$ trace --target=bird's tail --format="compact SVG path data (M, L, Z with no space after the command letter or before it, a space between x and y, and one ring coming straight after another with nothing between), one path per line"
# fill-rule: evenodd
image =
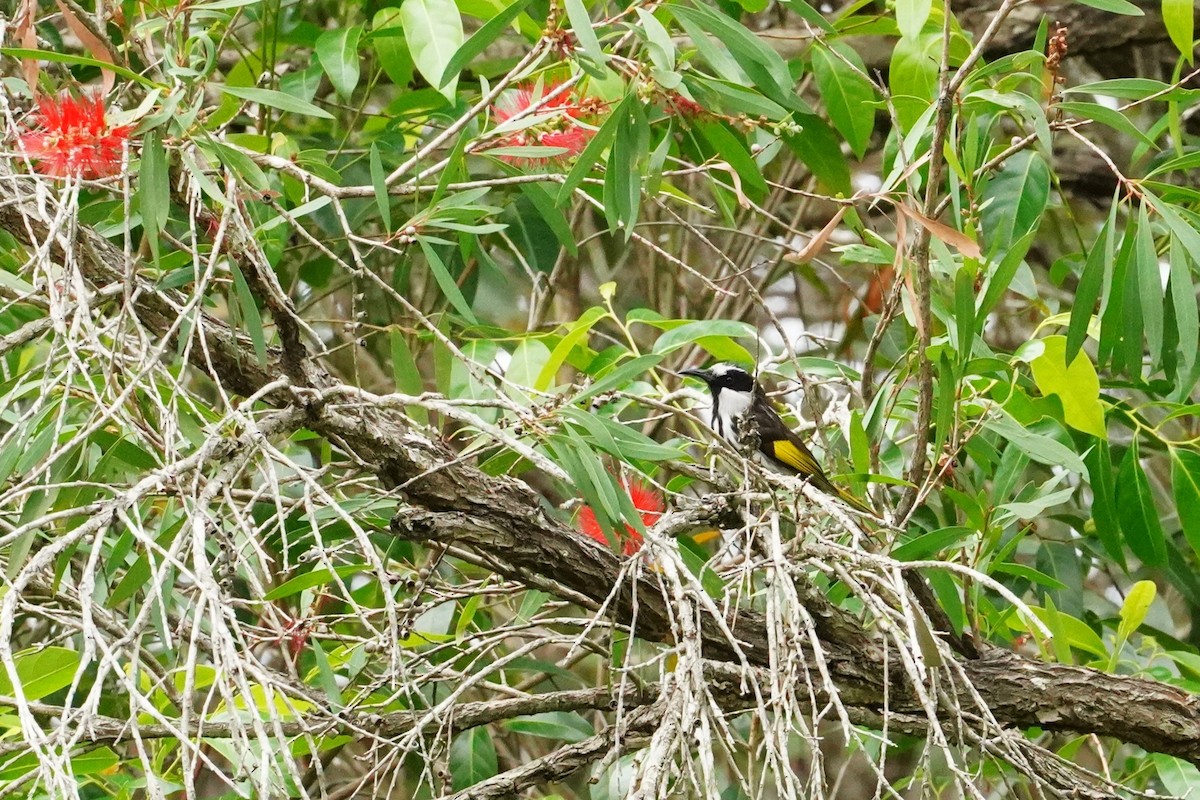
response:
M881 515L877 511L864 501L856 497L847 490L841 487L835 487L837 496L840 499L852 508L856 510L881 520Z

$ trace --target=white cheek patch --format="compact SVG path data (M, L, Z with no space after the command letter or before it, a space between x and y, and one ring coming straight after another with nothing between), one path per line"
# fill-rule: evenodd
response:
M736 444L737 439L736 428L736 422L744 417L751 407L753 399L748 393L738 392L730 390L722 390L716 406L717 414L713 415L712 426L722 437Z

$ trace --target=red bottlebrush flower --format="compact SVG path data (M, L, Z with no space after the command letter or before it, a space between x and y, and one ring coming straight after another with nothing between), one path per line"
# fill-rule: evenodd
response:
M553 160L563 160L580 154L593 134L592 130L577 123L578 119L588 113L584 106L576 100L572 91L563 91L541 105L531 115L554 115L549 118L496 140L496 147L528 146L533 145L560 148L565 152L546 158L500 155L500 158L512 164L543 165ZM559 84L552 84L535 93L534 89L526 87L507 91L492 107L492 114L498 122L503 123L523 112L557 91Z
M132 126L109 126L103 98L97 93L78 99L65 92L57 98L43 97L38 100L38 109L27 117L27 129L18 136L20 147L28 157L36 162L38 171L54 177L79 177L90 179L112 176L120 172L124 146L132 130Z
M670 92L665 97L667 110L682 118L689 119L695 118L705 113L704 107L680 93L676 92Z
M664 505L661 495L651 487L640 481L629 481L622 480L621 484L627 491L634 506L639 511L644 527L650 527L662 516ZM606 546L609 544L593 509L589 506L585 506L579 511L578 522L581 532ZM643 539L641 534L631 526L627 524L616 529L617 541L623 544L623 553L628 556L637 553L641 548Z

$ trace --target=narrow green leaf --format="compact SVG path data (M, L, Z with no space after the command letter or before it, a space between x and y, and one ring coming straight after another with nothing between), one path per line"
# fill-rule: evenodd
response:
M338 685L338 678L317 638L310 638L308 644L315 660L318 681L319 685L325 692L329 705L335 712L345 707L345 703Z
M1031 231L1016 241L1005 251L1002 259L990 275L976 314L976 319L984 319L996 306L1009 288L1033 241L1035 233Z
M255 299L236 261L231 260L230 265L234 281L235 289L244 329L250 338L258 361L261 366L265 366L267 362L267 350L262 318Z
M576 712L547 712L514 718L503 723L506 729L515 733L552 739L560 742L575 743L594 735L594 728Z
M267 601L273 601L289 597L308 589L332 583L337 577L345 578L359 573L370 572L370 566L365 564L349 564L337 566L333 568L320 567L294 577L275 587L264 595L263 599Z
M736 339L741 338L753 340L757 338L757 331L753 326L745 322L734 320L704 320L685 324L671 329L658 338L653 347L653 353L666 354L682 346L706 337L722 336Z
M1105 11L1116 14L1131 16L1144 16L1144 11L1140 8L1127 0L1076 0L1082 5L1090 6Z
M1042 220L1049 200L1050 184L1050 170L1040 154L1027 150L1014 155L988 183L981 199L982 211L982 224L987 253L1003 252L1027 234L1036 231Z
M1137 296L1140 302L1146 340L1152 365L1157 366L1162 363L1163 335L1163 284L1160 266L1146 204L1139 205L1137 235L1134 267L1137 271Z
M1173 494L1176 504L1176 512L1185 536L1195 552L1200 555L1200 454L1190 449L1171 448Z
M376 12L372 20L372 34L369 39L384 72L396 87L406 87L412 80L414 69L413 59L405 39L399 8L390 6L382 8Z
M1188 264L1187 252L1179 239L1172 234L1169 256L1170 274L1169 288L1177 331L1177 338L1180 343L1185 343L1180 349L1180 361L1179 372L1180 376L1190 375L1197 361L1197 347L1187 343L1200 342L1200 322L1195 294L1195 289ZM1190 393L1191 387L1181 387L1185 393Z
M279 91L255 87L232 86L227 84L218 84L218 88L224 93L234 97L287 112L327 119L334 119L333 115L321 108L311 103L292 96Z
M28 48L0 47L0 54L19 59L29 59L91 67L107 70L150 89L167 90L169 87L151 80L142 74L119 65L83 55Z
M861 159L864 155L874 127L876 91L865 75L865 66L855 50L842 42L832 42L826 47L816 45L812 51L812 63L815 80L833 124L846 139L856 157Z
M984 427L995 432L1039 463L1066 468L1073 472L1080 473L1085 472L1085 466L1077 453L1054 439L1026 427L1005 412L997 416L990 417L984 422Z
M347 28L342 28L325 31L316 40L314 48L318 60L340 98L349 101L359 81L360 71L358 52L358 45L363 26L355 25Z
M144 136L140 168L138 179L137 197L144 232L150 247L153 258L157 263L160 253L160 235L167 223L170 207L170 191L169 170L166 151L162 143L160 130L151 130Z
M390 198L386 184L386 176L377 144L372 142L369 159L370 173L376 202L385 229L390 231L392 226Z
M704 6L690 6L667 4L667 7L704 53L703 34L695 34L695 28L711 34L724 45L737 64L751 80L754 86L765 95L786 108L797 110L808 110L798 103L798 98L793 91L794 82L786 64L780 55L744 26L725 15ZM735 74L724 74L725 78L736 81L740 77Z
M1067 114L1099 122L1142 142L1147 147L1158 149L1154 141L1150 138L1124 114L1108 107L1097 103L1076 101L1065 101L1056 104L1055 108Z
M608 372L584 391L572 398L574 404L579 405L600 394L623 386L634 377L644 373L658 364L664 358L663 354L655 353L637 357L614 368Z
M425 236L418 236L417 239L425 256L430 269L443 293L454 308L464 319L473 324L477 322L470 305L439 255Z
M1072 360L1080 349L1087 335L1088 329L1095 314L1097 302L1101 296L1111 257L1112 229L1112 220L1102 228L1088 255L1076 290L1071 312L1064 357Z
M711 149L710 155L729 164L736 172L742 183L742 190L753 199L760 200L766 195L769 189L760 169L742 138L732 133L725 123L696 121L692 128L699 133ZM719 174L723 182L729 183L729 176Z
M432 86L438 86L440 91L450 102L454 102L458 76L443 82L448 64L465 41L460 13L455 3L442 0L403 0L400 9L400 16L407 44L417 70Z
M614 139L617 131L628 112L628 107L634 103L640 102L635 95L630 94L614 107L609 117L600 127L579 156L563 183L557 195L559 205L569 206L572 194L590 173L604 151Z
M1164 24L1172 41L1186 61L1190 64L1194 62L1194 18L1195 8L1193 0L1162 0L1162 13Z
M576 346L585 341L593 325L608 314L604 308L596 306L589 309L582 314L579 319L569 325L567 334L555 346L537 378L533 387L539 391L545 391L551 387L558 371Z
M531 0L515 0L489 20L474 33L458 49L447 63L437 87L442 88L459 74L475 57L479 55L505 31L528 5Z
M577 60L581 67L592 76L601 79L605 77L604 65L608 59L602 50L589 14L581 0L564 0L565 9L572 29L584 57Z
M627 112L618 124L609 161L618 167L606 170L603 195L605 215L611 231L621 230L627 242L630 238L635 228L641 205L642 173L638 166L645 158L648 149L649 129L643 106L639 101L626 106Z
M1116 484L1116 510L1126 542L1132 551L1148 566L1163 566L1167 559L1165 536L1147 478L1139 462L1137 440L1135 439L1122 461Z

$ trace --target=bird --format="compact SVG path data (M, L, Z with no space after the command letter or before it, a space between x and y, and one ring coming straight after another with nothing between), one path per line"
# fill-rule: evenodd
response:
M699 379L707 385L712 397L710 425L716 434L728 441L740 450L750 442L744 442L745 437L756 433L758 438L757 449L769 463L802 477L816 488L858 511L876 518L881 517L875 509L829 479L812 453L796 433L791 430L781 417L757 380L743 368L733 363L723 362L708 368L691 368L680 371L680 375Z

